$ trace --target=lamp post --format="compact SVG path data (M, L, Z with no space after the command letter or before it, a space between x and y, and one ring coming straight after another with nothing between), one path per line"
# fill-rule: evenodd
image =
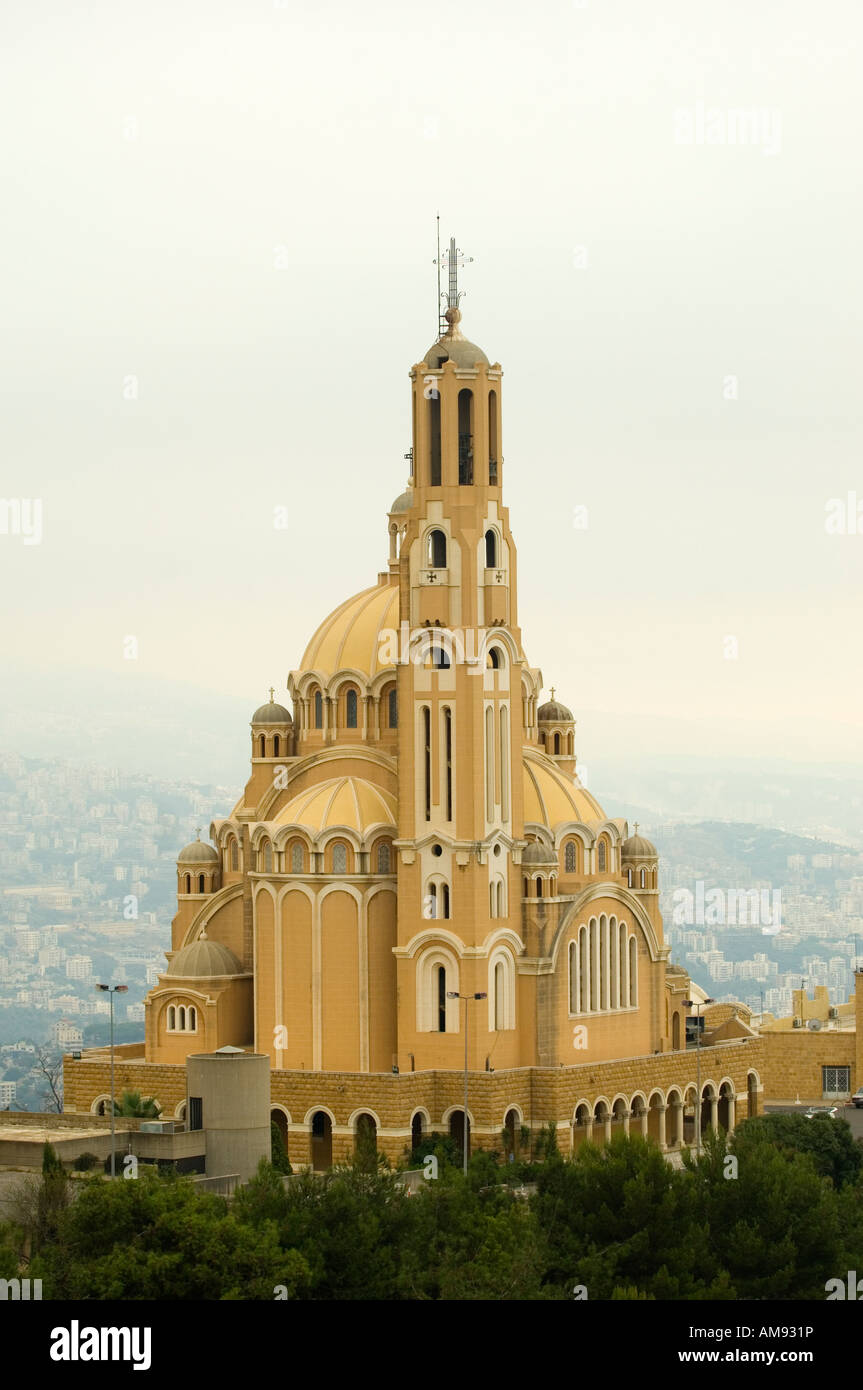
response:
M699 1013L697 1017L698 1026L696 1034L697 1082L696 1111L696 1156L700 1157L701 1139L701 1109L702 1101L700 1089L700 1053L701 1017ZM706 997L701 1001L688 1000L684 1001L687 1007L699 1009L716 1001L712 998Z
M111 1178L115 1179L115 1109L114 1086L114 994L120 992L128 992L128 987L124 985L111 986L104 984L97 984L95 989L109 993L110 1017L110 1107L111 1129Z
M466 1002L465 1016L464 1081L463 1143L463 1170L465 1177L467 1173L468 1161L468 1024L469 1014L467 1003L472 1000L481 1000L487 998L487 993L479 992L471 994L461 994L455 991L447 991L447 998L462 999Z

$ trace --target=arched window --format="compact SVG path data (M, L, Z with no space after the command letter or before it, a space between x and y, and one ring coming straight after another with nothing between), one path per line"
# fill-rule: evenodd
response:
M425 820L430 821L431 795L431 719L429 707L423 707L422 712L423 747L424 793Z
M458 394L458 439L459 485L469 485L473 483L473 392L468 388L463 388Z
M505 706L500 709L500 752L501 818L507 820L509 813L508 805L509 793L509 746L508 723L508 711Z
M378 847L377 866L377 872L381 874L388 874L391 872L390 865L390 848L389 844L385 843Z
M506 664L504 652L497 646L489 648L487 655L487 667L494 669L504 669Z
M498 459L497 396L496 391L490 390L488 400L488 430L489 452L489 486L495 486L498 482Z
M428 567L433 568L447 568L447 539L445 533L439 529L434 529L428 534L427 547Z
M446 1032L446 1000L447 996L446 977L446 970L443 965L439 965L436 970L437 980L437 1031Z
M538 876L536 882L536 894L537 898L543 898L543 880L541 876Z
M205 890L205 877L203 873L198 875L198 893L203 894Z
M645 887L645 870L642 868L640 872L640 886L643 890Z
M429 480L432 487L441 486L441 401L439 392L436 388L429 398L429 431L430 459Z
M598 1007L598 924L596 918L591 918L589 925L589 955L590 959L589 966L589 1011L596 1011Z
M396 729L398 725L397 700L397 689L394 687L388 691L388 725L390 729Z
M188 1031L195 1032L197 1027L196 1018L196 1008L193 1006L188 1009Z
M492 569L497 567L497 539L495 531L490 528L485 534L485 547L486 555L485 562L486 568Z
M503 917L506 912L504 893L504 885L503 880L499 880L497 886L497 917Z
M554 733L554 743L553 750L555 755L559 755L561 750L561 740L559 731Z
M264 872L268 873L272 872L273 864L272 846L270 841L266 841L263 848L263 868Z
M633 885L633 872L631 868L627 870L627 886L631 888Z
M428 919L437 919L437 885L432 881L427 887L424 904L424 916Z
M292 845L291 854L291 872L295 874L301 874L304 870L304 853L302 843L296 840Z
M527 877L523 877L523 897L527 898L529 895L529 881Z
M180 1006L178 1010L178 1027L180 1031L185 1031L186 1027L186 1010L184 1006Z
M168 1007L167 1016L167 1024L168 1030L173 1031L176 1029L176 1010L174 1005Z
M600 1009L607 1009L609 1005L609 928L607 916L603 913L600 917L599 929L600 933L599 948L599 1005Z
M489 962L488 990L489 996L489 1013L488 1026L491 1031L509 1030L515 1028L515 974L512 956L504 949L500 948L493 953Z
M447 705L443 712L443 730L445 773L445 797L446 819L451 822L453 813L453 785L452 752L452 710Z
M346 727L350 729L356 729L358 726L358 698L355 690L349 689L346 695Z
M232 837L231 844L231 856L230 861L232 871L237 871L239 868L239 848L237 840Z
M450 918L450 892L448 884L443 884L441 896L442 898L442 916L445 920Z
M597 854L598 872L606 872L606 844L604 840L600 840Z
M566 873L572 873L576 872L576 847L574 841L571 840L566 843L564 859L564 869Z
M184 890L186 894L190 894L192 890L191 885L191 876L188 874L186 874L184 880Z
M322 729L323 725L323 699L321 690L316 690L314 696L314 724L316 729Z
M495 773L494 764L494 746L493 713L491 706L487 706L485 715L486 733L485 746L486 764L486 816L489 821L493 820L494 808Z
M333 848L333 854L332 861L334 874L344 874L347 870L347 850L345 845L341 843L336 843Z
M579 1012L587 1012L590 1006L590 990L589 986L590 974L589 934L587 926L582 925L579 930Z
M629 940L629 1000L630 1006L635 1006L637 1002L637 951L636 938L632 935Z
M569 943L568 953L569 965L569 1014L575 1014L579 1012L578 949L578 943L574 940Z
M279 735L274 735L273 742L273 756L278 757L280 753L280 740Z
M618 956L619 978L619 1001L621 1007L627 1007L628 997L627 970L628 964L627 932L625 924L621 923L618 929Z

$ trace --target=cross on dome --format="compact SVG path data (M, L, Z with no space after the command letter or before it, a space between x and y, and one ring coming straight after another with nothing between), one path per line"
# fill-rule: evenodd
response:
M274 687L270 686L269 689L270 703L274 703Z

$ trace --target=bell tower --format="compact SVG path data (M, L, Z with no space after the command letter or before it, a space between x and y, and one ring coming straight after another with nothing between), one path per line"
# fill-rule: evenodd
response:
M445 998L450 992L488 992L488 962L481 949L497 928L521 927L519 858L523 834L521 749L525 738L525 711L532 708L534 674L526 666L517 619L516 551L502 497L501 368L462 332L455 240L450 241L443 333L411 370L412 474L398 517L401 633L398 678L400 807L399 948L423 934L441 939L441 957L430 973L416 960L417 1032L409 1049L418 1066L454 1064L463 1022L459 1001ZM475 1006L471 1021L472 1065L483 1065L490 1043L487 1018ZM400 989L413 990L413 982L400 980Z

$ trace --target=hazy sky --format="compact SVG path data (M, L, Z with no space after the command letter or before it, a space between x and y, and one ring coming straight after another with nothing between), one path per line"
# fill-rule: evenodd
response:
M582 756L594 730L614 728L622 750L672 750L863 762L862 522L828 534L826 503L863 491L860 408L861 234L860 0L814 5L797 0L556 3L278 3L98 0L79 6L7 0L0 67L5 179L0 496L42 501L42 543L0 533L4 651L11 695L44 671L47 697L62 710L64 682L101 672L186 682L255 704L298 663L311 631L342 598L372 583L386 560L386 509L407 478L410 367L436 338L435 212L474 262L464 270L464 331L503 365L505 496L519 553L520 617L529 658L577 713ZM275 507L288 506L288 529L273 527ZM124 660L125 637L137 637L138 659Z

